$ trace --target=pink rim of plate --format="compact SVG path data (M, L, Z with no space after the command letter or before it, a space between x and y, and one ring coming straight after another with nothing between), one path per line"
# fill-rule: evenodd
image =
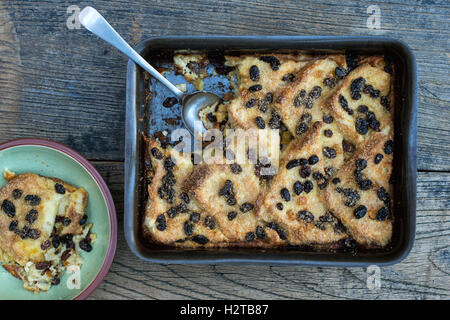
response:
M28 145L34 145L48 147L59 151L69 156L81 165L94 179L99 187L107 205L110 221L110 236L107 253L105 259L101 268L94 280L77 296L73 300L84 300L98 287L108 273L114 259L117 243L117 218L114 203L109 189L101 176L88 160L75 151L59 143L48 140L36 138L24 138L10 141L0 144L0 151L13 147Z

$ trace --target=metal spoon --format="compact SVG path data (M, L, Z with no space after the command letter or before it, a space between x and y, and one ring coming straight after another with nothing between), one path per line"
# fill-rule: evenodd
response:
M164 77L155 69L128 44L111 26L98 11L87 5L79 14L79 21L85 28L102 39L109 43L127 56L139 65L167 87L178 99L183 108L182 115L183 122L190 132L194 135L194 128L204 133L205 129L199 117L199 111L203 108L215 104L223 99L211 92L199 91L189 94L184 93L176 87Z

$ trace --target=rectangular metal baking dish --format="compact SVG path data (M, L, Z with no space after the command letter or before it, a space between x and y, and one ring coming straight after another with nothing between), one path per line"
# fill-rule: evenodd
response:
M355 255L343 252L338 253L307 251L296 248L270 249L247 249L235 248L213 249L192 249L166 248L149 245L141 236L141 211L144 205L142 198L142 158L143 146L140 135L147 120L143 120L146 106L144 80L144 72L130 60L127 69L127 92L126 119L124 225L126 239L131 250L140 258L148 262L171 264L217 264L221 263L238 264L295 264L325 266L361 267L375 264L380 266L398 263L407 256L413 245L415 234L416 196L417 108L417 79L415 59L411 51L403 42L385 37L359 37L275 36L167 36L151 38L140 43L135 49L147 59L152 52L163 50L180 50L184 49L197 50L306 50L325 52L340 50L353 50L363 53L389 52L396 55L401 71L399 80L400 96L397 100L395 120L395 153L394 165L395 191L394 198L397 204L395 207L396 225L392 247L388 251L372 252L360 252Z

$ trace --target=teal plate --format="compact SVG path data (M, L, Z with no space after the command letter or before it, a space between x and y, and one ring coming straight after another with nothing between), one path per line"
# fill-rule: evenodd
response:
M93 166L79 154L65 146L50 141L39 139L21 139L5 143L0 145L0 187L5 185L6 181L3 177L3 170L7 169L18 174L29 172L49 177L57 177L75 186L85 188L89 194L86 212L89 218L88 222L93 223L93 231L97 236L92 252L81 252L84 262L79 273L71 273L66 271L58 286L53 286L46 292L35 294L24 289L21 280L15 278L0 266L0 300L13 299L26 299L31 300L50 299L54 300L61 299L84 299L96 289L108 272L115 253L117 238L117 219L113 201L110 193L103 179ZM70 284L73 278L81 280L78 288Z

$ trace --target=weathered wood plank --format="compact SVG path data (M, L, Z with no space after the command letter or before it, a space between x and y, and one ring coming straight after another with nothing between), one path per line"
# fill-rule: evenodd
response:
M0 23L6 23L0 33L2 41L0 49L13 48L11 58L1 60L0 92L2 99L0 110L0 141L26 136L37 136L51 139L67 144L91 159L123 161L125 88L125 74L126 58L85 30L67 29L66 22L70 15L66 10L71 5L84 6L86 2L50 0L35 2L23 0L2 1ZM197 1L136 1L125 4L117 0L95 1L96 6L127 40L134 44L150 36L178 34L183 35L197 34L274 35L385 35L403 40L414 50L419 68L418 167L423 170L450 171L450 133L446 126L450 121L449 46L449 25L450 7L448 1L377 1L381 11L381 30L369 30L366 26L368 3L356 1L268 1L226 0L216 1L203 0Z
M403 263L381 269L381 289L374 291L369 290L366 285L367 273L364 268L332 268L289 266L246 266L212 265L201 266L189 265L166 265L145 263L137 259L129 249L124 238L123 227L123 163L114 163L96 162L95 164L109 185L116 203L119 219L119 233L117 254L110 272L103 283L92 295L91 299L256 299L428 299L450 299L450 217L449 213L450 201L450 173L423 172L418 175L417 228L416 243L411 253Z

